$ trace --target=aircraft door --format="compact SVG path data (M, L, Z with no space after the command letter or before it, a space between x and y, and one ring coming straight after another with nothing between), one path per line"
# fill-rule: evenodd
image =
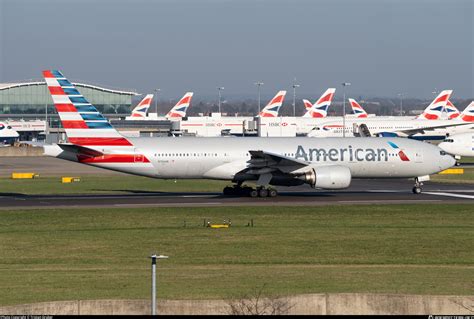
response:
M415 150L415 160L418 164L419 163L423 162L423 155L421 151L417 150L416 152Z

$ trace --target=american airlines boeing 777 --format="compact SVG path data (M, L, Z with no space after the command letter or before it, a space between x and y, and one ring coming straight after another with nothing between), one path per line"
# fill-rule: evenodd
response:
M45 147L45 154L72 161L103 168L138 175L164 179L212 179L233 181L235 185L224 189L225 194L247 194L253 197L276 196L276 190L267 187L271 185L293 186L307 184L315 188L330 189L343 189L349 187L352 178L416 178L413 192L420 193L423 181L429 179L429 175L453 166L455 159L436 146L413 140L397 138L327 138L323 139L302 137L280 138L225 137L205 138L190 137L172 138L154 137L126 138L119 134L110 124L58 70L43 71L43 73L69 142ZM258 188L242 187L243 182L254 181Z

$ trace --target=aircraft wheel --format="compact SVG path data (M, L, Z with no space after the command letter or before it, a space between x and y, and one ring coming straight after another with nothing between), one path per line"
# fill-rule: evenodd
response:
M252 198L254 198L258 197L259 194L257 190L253 189L249 192L249 196Z
M264 188L260 188L262 189L259 189L258 193L259 197L267 197L268 195L268 190Z
M422 188L420 187L415 186L414 188L413 186L412 192L415 194L421 194L422 190Z
M223 194L228 196L229 195L234 195L234 189L231 187L228 186L223 189Z
M276 197L278 194L276 190L274 189L270 189L268 192L268 196L271 197Z

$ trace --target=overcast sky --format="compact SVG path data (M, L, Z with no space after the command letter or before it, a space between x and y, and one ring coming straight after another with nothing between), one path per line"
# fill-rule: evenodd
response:
M116 88L132 88L142 93L152 92L154 88L159 87L163 98L175 98L190 89L202 97L217 95L217 86L223 86L228 96L244 95L255 96L257 91L254 82L263 80L262 97L273 95L277 90L286 89L292 94L291 86L295 77L299 85L298 95L319 96L326 87L336 87L341 96L341 82L351 82L352 86L347 89L348 94L372 96L396 96L400 91L411 97L430 98L435 89L454 89L454 98L469 98L474 96L474 51L473 0L262 0L258 1L242 0L170 0L166 1L122 0L109 1L87 0L0 0L0 82L40 78L42 69L57 68L69 78Z

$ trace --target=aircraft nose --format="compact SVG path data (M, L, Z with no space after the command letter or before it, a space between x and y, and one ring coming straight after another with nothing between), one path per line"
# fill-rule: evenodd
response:
M454 166L455 166L456 162L455 158L452 156L448 154L443 156L446 158L444 159L443 164L445 164L443 168L444 169L450 168Z

